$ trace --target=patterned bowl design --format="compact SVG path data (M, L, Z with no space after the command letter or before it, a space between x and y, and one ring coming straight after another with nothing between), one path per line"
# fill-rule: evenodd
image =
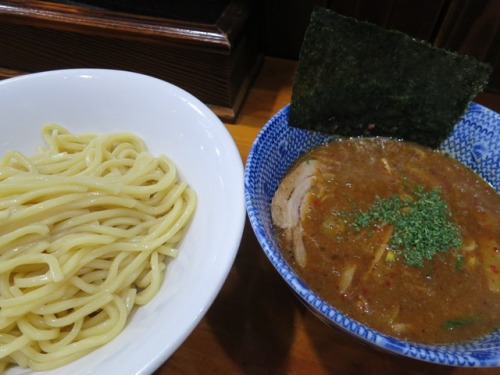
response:
M250 222L264 252L281 276L306 305L321 319L334 326L347 332L379 349L429 362L452 366L469 367L500 367L500 329L486 336L474 341L464 343L443 345L424 345L400 340L380 333L347 317L324 301L304 284L293 272L281 255L273 231L269 207L272 197L285 173L294 161L305 152L330 138L324 134L288 127L289 104L273 116L258 135L251 149L245 168L245 199ZM466 114L456 126L448 139L443 142L441 149L468 166L482 176L499 192L500 186L500 155L500 115L476 103L471 103Z

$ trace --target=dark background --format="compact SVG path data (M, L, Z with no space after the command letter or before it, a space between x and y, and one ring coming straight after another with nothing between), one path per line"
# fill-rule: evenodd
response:
M436 46L474 57L491 64L494 68L487 91L500 93L500 0L319 0L89 0L73 1L55 0L60 3L81 4L128 12L199 22L213 23L222 12L230 1L239 1L255 3L257 15L256 19L261 29L260 45L263 53L267 56L298 60L300 48L312 9L316 6L324 6L345 15L372 22L386 28L400 30L416 38L426 40Z
M494 68L488 91L500 93L500 0L334 0L325 1L315 0L259 0L259 6L263 16L262 44L266 55L293 59L297 59L305 30L309 21L309 16L314 6L324 6L345 15L375 23L385 28L400 30L416 38L426 40L436 46L474 57L491 64Z

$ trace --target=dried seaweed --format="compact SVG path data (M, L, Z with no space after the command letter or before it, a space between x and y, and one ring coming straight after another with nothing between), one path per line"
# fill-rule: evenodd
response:
M423 41L416 40L401 32L384 29L376 25L340 15L325 8L317 7L313 12L305 35L293 84L289 122L291 126L348 136L386 136L409 140L435 148L449 135L455 124L464 114L470 101L485 87L492 70L491 66L469 57L434 47Z

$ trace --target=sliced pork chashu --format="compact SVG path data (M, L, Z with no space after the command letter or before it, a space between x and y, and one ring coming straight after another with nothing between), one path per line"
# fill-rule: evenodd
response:
M301 220L306 211L307 204L311 193L311 188L316 178L319 162L315 160L307 160L298 165L283 179L274 196L271 203L271 214L274 225L280 228L283 232L286 241L292 249L297 264L302 267L306 266L307 256L302 238L303 230Z

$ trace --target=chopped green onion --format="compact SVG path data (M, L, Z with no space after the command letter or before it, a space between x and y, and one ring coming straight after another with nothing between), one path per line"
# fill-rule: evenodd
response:
M480 319L477 317L463 317L465 318L460 318L448 320L443 323L443 328L447 330L453 330L453 329L477 323Z
M350 224L357 232L375 222L391 224L395 228L388 246L397 254L401 253L406 264L417 267L422 267L425 260L431 259L437 254L460 248L462 243L459 228L451 220L451 216L447 204L441 196L439 188L426 192L422 186L417 186L413 193L414 198L408 197L402 198L398 195L394 195L388 198L378 198L372 206L366 211L359 211L354 214L354 221Z

